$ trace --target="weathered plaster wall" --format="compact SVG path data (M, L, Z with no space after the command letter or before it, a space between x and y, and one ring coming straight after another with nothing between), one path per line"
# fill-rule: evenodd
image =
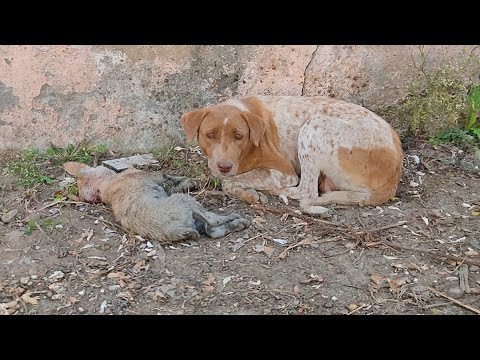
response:
M60 146L85 140L94 143L104 143L114 150L146 150L172 141L184 141L179 120L182 113L234 96L257 94L309 95L322 94L357 102L373 110L392 104L406 95L408 82L414 72L412 59L420 59L417 46L342 46L336 45L272 46L74 46L0 46L0 151L37 147L44 148L51 143ZM465 46L429 46L426 67L433 67L461 56L465 50Z

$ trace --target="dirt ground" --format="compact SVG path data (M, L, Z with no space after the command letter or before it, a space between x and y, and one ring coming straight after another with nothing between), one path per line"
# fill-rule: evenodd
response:
M434 146L424 142L406 144L404 172L396 199L377 207L354 207L332 206L329 214L322 217L303 215L298 211L298 202L292 200L287 206L280 198L270 196L267 206L251 206L216 192L201 190L192 193L208 208L220 213L239 212L252 221L250 228L216 240L204 237L198 241L161 246L157 243L126 234L116 226L106 206L53 200L67 174L61 168L55 169L54 185L41 185L27 191L17 186L15 178L0 173L0 217L15 209L19 212L12 218L0 223L0 313L7 314L353 314L474 314L480 310L480 173L478 159L450 145ZM41 226L27 234L29 219Z

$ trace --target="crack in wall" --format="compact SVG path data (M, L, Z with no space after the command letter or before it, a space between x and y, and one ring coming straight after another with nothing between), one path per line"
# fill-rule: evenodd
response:
M301 95L304 96L305 92L306 76L307 71L309 68L316 54L319 49L320 45L317 45L315 50L312 53L311 58L304 71L304 78L303 82Z

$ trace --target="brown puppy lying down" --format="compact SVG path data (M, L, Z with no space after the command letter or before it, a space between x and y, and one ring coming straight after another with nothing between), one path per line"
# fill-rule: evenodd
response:
M81 163L73 162L66 162L63 167L67 172L77 178L79 197L81 201L93 203L103 202L111 207L115 218L122 226L136 234L149 239L164 242L171 242L198 238L203 234L216 238L222 237L232 232L241 230L249 226L250 222L234 213L226 216L216 214L207 210L194 198L186 194L175 193L169 196L161 185L169 181L177 185L177 190L182 190L188 186L189 178L168 176L157 172L147 172L131 168L119 173L102 166L93 168Z

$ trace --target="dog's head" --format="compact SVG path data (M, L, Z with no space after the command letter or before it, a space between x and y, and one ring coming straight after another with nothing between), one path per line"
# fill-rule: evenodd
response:
M182 125L188 141L192 141L196 138L201 149L208 159L208 165L214 176L223 177L237 175L239 172L239 166L242 160L246 159L253 147L258 147L266 129L266 125L262 118L248 111L243 111L234 106L228 105L216 105L197 110L184 114L181 119Z
M108 183L116 174L114 171L102 166L94 168L84 164L76 162L68 162L64 164L64 169L71 175L77 178L78 194L80 201L83 201L91 203L98 203L103 202L102 195L103 190Z

